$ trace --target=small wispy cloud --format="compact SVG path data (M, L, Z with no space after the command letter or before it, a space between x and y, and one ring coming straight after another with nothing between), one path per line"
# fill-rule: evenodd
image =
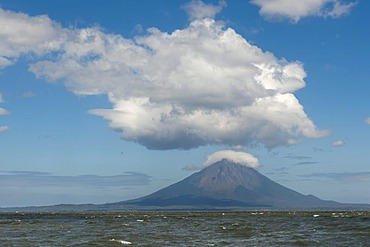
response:
M303 162L299 162L292 165L298 166L305 165L314 165L319 163L320 162L312 161L301 161Z
M326 149L319 147L313 147L313 151L316 152L332 152L332 150L330 149Z
M3 115L9 115L10 113L9 111L1 107L0 108L0 116ZM1 125L0 128L0 133L3 132L7 131L9 128L9 126L5 125ZM0 103L3 103L4 101L3 95L0 92Z
M226 8L226 1L221 0L218 5L208 4L207 4L200 0L193 0L183 6L183 8L187 13L191 21L199 19L207 18L211 18L213 19L225 6Z
M273 171L265 173L265 175L278 175L279 177L280 180L281 178L282 177L280 176L287 175L289 174L288 170L290 169L286 167L280 167L278 168L274 168Z
M288 170L288 168L286 167L279 167L281 168L276 168L273 170L280 172L284 172Z
M302 160L312 159L312 157L308 156L298 156L292 155L288 155L283 157L286 159L289 159Z
M188 164L190 165L185 165L187 166L183 167L183 170L188 171L194 171L201 170L203 167L199 165L194 165Z
M11 113L5 109L0 107L0 116L3 115L8 115ZM2 125L1 127L0 125L0 133L3 132L7 131L9 128L10 127L6 125ZM0 94L0 104L3 100L1 96Z
M370 172L347 172L349 173L344 172L342 173L311 173L313 174L302 175L302 177L312 178L316 178L320 177L322 178L326 178L342 182L370 182Z
M52 175L52 174L48 172L34 171L15 171L17 170L9 171L5 171L1 170L0 172L0 176L3 175L26 175L37 176L41 176Z
M365 123L369 125L370 125L370 117L368 117L365 119Z
M291 165L293 165L293 166L310 165L318 164L320 162L312 161L313 157L309 156L292 155L288 155L283 157L286 159L288 159L297 161L299 161Z
M29 98L37 96L36 95L36 93L32 91L27 91L23 93L22 96L24 98Z
M54 187L95 187L136 186L149 185L153 178L147 175L147 174L135 172L127 172L121 175L108 176L90 175L68 176L58 176L47 172L33 171L0 171L0 186L13 186L20 187L24 186L31 187L47 186Z
M5 109L0 107L0 115L7 115L11 113Z
M299 1L295 0L252 0L249 2L259 7L260 7L259 14L266 19L273 20L288 19L295 23L299 22L300 19L310 16L317 16L325 18L338 18L349 14L351 10L357 3L353 2L346 3L340 0L304 0Z
M331 145L333 147L339 147L344 145L345 144L343 140L336 140L332 142Z
M9 126L3 125L5 126L0 126L0 133L3 132L7 131L9 128Z

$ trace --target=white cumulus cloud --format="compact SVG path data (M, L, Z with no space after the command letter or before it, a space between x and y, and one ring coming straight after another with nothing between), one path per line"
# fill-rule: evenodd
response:
M108 120L110 127L122 133L122 139L137 142L151 149L187 149L210 144L220 144L232 146L243 146L260 143L270 148L280 145L288 145L296 143L303 138L317 138L327 135L329 132L319 130L305 113L303 107L294 95L295 91L305 86L306 73L301 62L277 59L271 52L265 52L250 43L232 29L228 28L212 19L206 18L193 21L188 27L167 34L155 28L149 29L147 34L131 39L127 39L119 35L109 34L97 28L72 29L62 28L44 16L32 17L22 14L3 11L7 16L6 20L0 19L10 25L18 25L19 19L29 24L29 28L44 35L37 36L38 42L33 42L34 36L25 31L23 39L31 44L27 49L34 54L51 52L54 56L40 56L39 60L30 65L29 70L37 76L50 81L62 81L74 94L85 95L107 94L113 109L93 109L88 112ZM18 37L18 33L8 33L8 40L13 37ZM13 57L16 58L24 50L18 49ZM3 45L11 48L12 44L8 42ZM33 25L38 21L44 25Z
M343 146L345 144L343 140L336 140L332 142L331 145L331 146L336 147Z
M221 1L220 0L218 5L207 4L200 0L192 0L183 7L187 13L189 17L190 20L194 20L206 18L211 18L213 19L225 6L226 8L226 1Z
M0 108L0 116L3 115L7 115L11 113L5 109L1 107ZM2 126L0 126L0 133L3 132L7 131L9 128L8 126L4 125ZM0 94L0 103L3 103L4 101L2 94Z
M9 128L8 126L0 126L0 133L3 132L7 131Z
M63 39L64 33L58 24L52 21L46 16L41 16L31 17L22 13L16 13L11 11L7 11L0 8L0 22L1 26L0 31L0 69L13 64L16 59L23 54L29 53L33 53L37 55L41 55L45 53L59 48Z
M260 7L260 15L268 19L273 19L286 18L291 20L294 22L298 22L302 18L309 16L317 16L337 18L347 14L351 11L350 10L357 4L353 2L346 3L342 1L338 0L250 0L251 3Z
M0 115L6 115L10 114L9 111L8 111L5 109L0 107Z
M370 125L370 117L369 117L365 119L365 123L369 125Z

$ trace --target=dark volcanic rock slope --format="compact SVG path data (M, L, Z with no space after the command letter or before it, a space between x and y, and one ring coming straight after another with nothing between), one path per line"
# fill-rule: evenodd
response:
M126 203L141 206L192 206L223 207L227 206L246 207L262 207L285 208L300 208L335 207L341 204L331 201L325 201L311 195L303 195L295 191L285 187L273 181L251 168L233 163L227 160L222 160L198 172L179 182L169 186L150 195L138 199L125 202Z

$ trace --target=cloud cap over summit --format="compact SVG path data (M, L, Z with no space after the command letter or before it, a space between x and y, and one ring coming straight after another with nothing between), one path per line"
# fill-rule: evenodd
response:
M184 168L184 170L200 170L213 164L217 162L225 160L236 164L244 166L253 168L257 168L260 166L259 162L257 158L251 154L245 152L229 150L221 150L209 155L206 160L203 164L199 166L195 166L189 165Z

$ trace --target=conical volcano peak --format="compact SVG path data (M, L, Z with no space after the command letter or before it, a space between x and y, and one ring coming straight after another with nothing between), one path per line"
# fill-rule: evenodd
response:
M224 158L210 165L179 182L167 187L147 196L134 200L129 201L131 204L143 206L190 206L195 207L199 206L210 207L223 207L227 206L248 207L291 208L304 208L336 206L340 204L334 202L324 201L312 196L306 196L283 186L271 180L252 168L229 159Z
M202 176L199 182L199 186L202 190L209 191L227 192L231 193L235 191L240 185L249 189L253 189L259 186L260 182L257 175L258 173L252 168L247 167L243 164L233 162L227 159L224 159L208 167L201 171Z
M224 166L243 166L248 167L245 164L236 162L232 160L227 158L224 158L220 160L216 162L215 162L209 166L221 165Z
M232 168L229 169L237 169L238 167L242 167L252 169L254 168L242 163L231 160L227 158L224 158L220 160L216 162L215 162L204 168L205 169L212 166L232 167Z

